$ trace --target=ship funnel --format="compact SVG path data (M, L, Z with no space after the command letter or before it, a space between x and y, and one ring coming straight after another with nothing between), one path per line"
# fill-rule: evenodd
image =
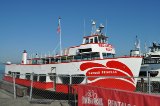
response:
M22 60L21 64L27 64L27 54L26 50L24 50L22 56Z

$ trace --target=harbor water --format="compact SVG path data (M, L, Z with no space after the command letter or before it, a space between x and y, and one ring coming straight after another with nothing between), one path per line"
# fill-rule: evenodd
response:
M4 64L0 64L0 80L1 80L5 69L5 65Z

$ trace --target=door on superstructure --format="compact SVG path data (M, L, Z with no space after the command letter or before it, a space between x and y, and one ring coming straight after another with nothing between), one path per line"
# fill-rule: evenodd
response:
M56 90L56 78L57 76L56 71L56 67L51 67L51 71L52 72L48 73L51 81L53 81L53 90Z

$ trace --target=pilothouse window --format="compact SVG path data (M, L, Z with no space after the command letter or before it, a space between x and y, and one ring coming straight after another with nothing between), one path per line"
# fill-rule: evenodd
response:
M98 43L98 40L96 36L94 39L94 43Z
M89 42L89 38L86 38L85 43L86 44L90 43Z
M93 43L93 39L90 39L90 43Z

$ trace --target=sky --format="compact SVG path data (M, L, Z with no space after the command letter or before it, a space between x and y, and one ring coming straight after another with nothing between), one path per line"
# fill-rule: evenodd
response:
M160 43L160 0L0 0L0 63L9 61L14 62L20 62L22 55L23 50L27 50L28 54L33 54L37 53L42 54L48 54L52 52L57 46L59 42L59 35L57 34L58 18L60 15L61 19L62 43L62 48L67 48L67 47L80 45L85 32L86 36L90 35L91 29L91 20L96 20L97 26L102 23L106 26L105 30L109 39L109 43L115 47L117 55L125 55L129 54L130 50L133 49L136 36L140 39L142 52L144 49L144 43L146 42L147 46L150 46L152 42L156 42ZM83 24L85 20L85 25Z

